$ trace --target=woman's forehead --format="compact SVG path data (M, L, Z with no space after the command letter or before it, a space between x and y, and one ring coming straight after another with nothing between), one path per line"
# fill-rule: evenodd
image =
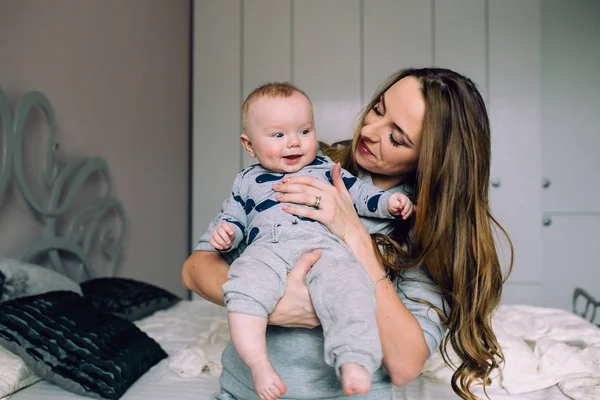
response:
M415 136L420 136L422 128L425 111L425 102L422 94L420 82L415 78L410 76L402 79L394 84L384 93L384 97L386 112L395 124L401 127L410 137L418 140Z

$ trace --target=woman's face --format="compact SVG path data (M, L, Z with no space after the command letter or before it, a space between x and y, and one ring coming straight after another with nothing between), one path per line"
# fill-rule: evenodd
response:
M419 83L416 78L409 76L400 80L388 89L381 97L379 101L366 115L355 154L355 158L358 165L373 174L384 175L390 180L399 181L399 176L414 169L418 158L425 108L425 103Z

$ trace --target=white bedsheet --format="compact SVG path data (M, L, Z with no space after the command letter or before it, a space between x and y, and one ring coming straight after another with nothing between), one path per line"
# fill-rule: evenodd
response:
M169 355L168 359L163 360L144 375L124 394L122 400L204 400L210 398L210 394L218 390L218 374L220 370L219 355L228 337L223 320L226 310L203 301L185 302L178 304L169 310L159 312L138 322L137 325L157 341ZM548 347L542 345L551 339L562 343L569 340L600 344L600 329L564 311L521 306L505 307L500 308L497 318L501 318L500 329L495 321L495 330L510 332L510 336L525 337L532 343L538 343L533 348L527 344L528 354L548 355ZM513 385L511 394L498 381L488 391L492 399L521 400L596 399L597 381L584 382L574 379L562 379L564 393L571 393L571 397L564 396L557 384L547 381L540 390L528 391ZM405 387L394 389L394 400L423 399L453 399L457 397L447 383L452 370L440 365L436 354L426 366L425 372L421 377ZM41 399L82 400L86 398L71 394L46 381L42 381L16 393L10 400L37 400ZM523 384L531 384L536 376L524 374L540 370L533 367L529 358L515 358L524 372L519 377ZM526 349L518 346L511 347L501 339L508 360L516 356L516 351ZM563 358L556 365L573 365ZM581 352L580 347L566 346ZM481 389L474 392L483 398ZM503 337L505 333L499 333L499 338ZM600 372L600 365L595 369Z
M511 394L523 394L557 386L570 399L600 399L600 328L564 310L520 305L500 306L493 320L494 330L507 361L495 375L501 377L495 380L493 389L506 391ZM453 371L445 365L440 354L436 353L426 365L423 374L427 377L440 382L449 382Z

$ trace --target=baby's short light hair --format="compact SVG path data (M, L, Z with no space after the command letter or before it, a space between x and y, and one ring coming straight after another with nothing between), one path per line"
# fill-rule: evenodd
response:
M245 133L248 133L249 115L250 108L255 101L262 97L279 98L287 98L291 96L296 92L302 94L309 102L312 106L310 99L306 93L291 83L287 82L270 82L262 85L253 90L246 98L242 106L242 128Z

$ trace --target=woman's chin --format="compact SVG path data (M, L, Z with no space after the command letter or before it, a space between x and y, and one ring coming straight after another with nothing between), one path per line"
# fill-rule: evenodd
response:
M367 159L364 155L357 150L355 156L355 161L358 166L362 169L371 172L374 166L373 160L371 159L372 160Z

